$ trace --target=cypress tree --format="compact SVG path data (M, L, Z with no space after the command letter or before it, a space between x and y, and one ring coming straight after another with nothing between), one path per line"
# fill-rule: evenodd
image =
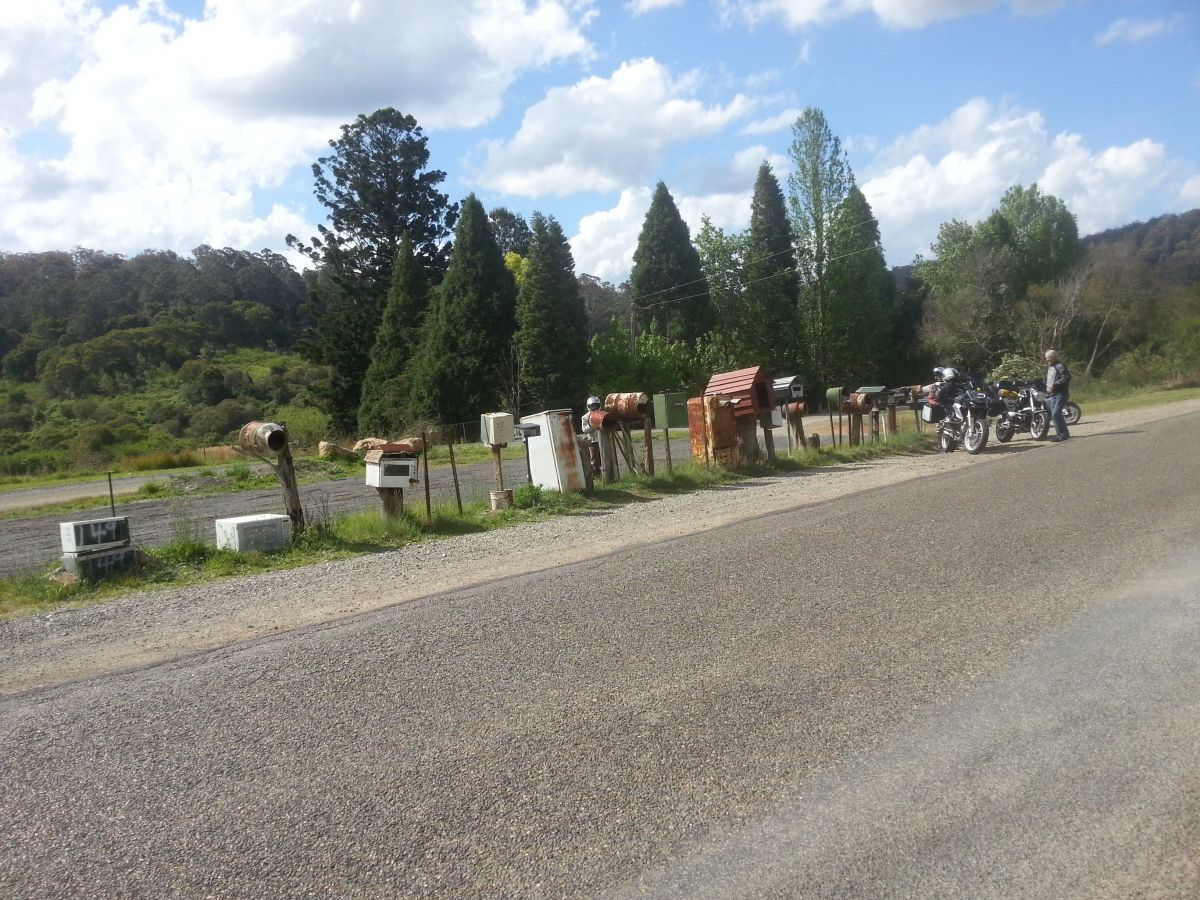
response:
M359 431L365 433L391 434L402 429L405 423L404 415L407 405L407 381L405 373L419 344L422 323L428 303L428 286L425 274L415 255L413 244L405 237L402 242L395 261L391 283L379 331L370 354L370 364L364 377L361 402L358 411Z
M752 362L766 366L778 375L795 368L801 360L801 338L799 333L798 296L798 279L791 227L782 190L768 163L763 162L758 172L753 195L750 225L745 253L745 282L742 319L739 325L744 351Z
M455 234L453 254L443 282L433 294L422 348L415 361L411 375L413 412L445 424L472 421L496 404L500 386L506 383L511 362L515 315L516 284L495 240L482 203L472 193L463 203Z
M575 275L575 266L570 247L558 222L535 213L532 219L532 239L523 281L518 294L515 346L524 404L530 409L559 409L583 406L587 388L588 326L586 310Z
M634 252L630 283L640 331L648 329L655 322L660 332L668 338L692 343L710 328L710 302L698 252L691 242L689 231L664 183L658 182Z

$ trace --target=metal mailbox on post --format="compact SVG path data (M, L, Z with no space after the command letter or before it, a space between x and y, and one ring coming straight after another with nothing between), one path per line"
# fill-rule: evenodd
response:
M686 394L681 392L659 394L653 395L653 407L654 423L656 428L688 428L687 398Z

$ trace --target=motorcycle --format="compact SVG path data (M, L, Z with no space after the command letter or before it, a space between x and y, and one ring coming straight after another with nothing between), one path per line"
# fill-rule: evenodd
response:
M1068 427L1073 426L1079 422L1081 418L1081 410L1079 404L1073 401L1068 400L1064 406L1063 411L1064 415L1064 419Z
M952 452L960 443L969 454L977 454L985 448L989 437L990 423L989 416L996 407L986 392L978 389L972 379L958 374L956 370L947 369L943 380L930 385L923 413L924 421L936 423L939 447L944 452Z
M1046 402L1046 393L1038 388L1036 382L999 381L992 385L1005 404L1005 409L997 418L995 432L997 440L1006 444L1018 431L1028 431L1036 441L1045 438L1050 426L1050 415Z

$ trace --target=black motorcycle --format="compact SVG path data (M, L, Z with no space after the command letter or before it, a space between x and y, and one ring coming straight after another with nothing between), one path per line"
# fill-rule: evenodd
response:
M1046 395L1036 382L1001 381L992 384L998 395L1006 406L997 418L995 430L996 438L1002 443L1008 443L1016 433L1028 431L1036 441L1045 438L1050 425L1050 415L1046 401Z
M996 402L968 376L957 376L934 385L926 400L924 416L925 421L936 422L939 446L943 452L952 452L960 443L969 454L977 454L985 448L989 437L989 415L995 414Z

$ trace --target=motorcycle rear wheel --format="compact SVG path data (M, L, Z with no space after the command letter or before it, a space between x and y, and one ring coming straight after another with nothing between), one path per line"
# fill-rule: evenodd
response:
M1078 404L1073 401L1068 401L1064 406L1063 412L1065 421L1068 426L1072 426L1078 423L1081 417L1081 410Z
M1031 427L1031 434L1035 440L1043 440L1046 436L1048 432L1050 424L1050 416L1048 410L1040 410L1032 414Z
M1010 441L1014 435L1015 431L1014 427L1011 421L1002 418L997 420L995 431L995 436L998 441L1002 443L1006 443Z
M984 417L980 417L967 424L963 437L963 445L968 454L976 454L980 452L986 447L989 435L989 420Z

